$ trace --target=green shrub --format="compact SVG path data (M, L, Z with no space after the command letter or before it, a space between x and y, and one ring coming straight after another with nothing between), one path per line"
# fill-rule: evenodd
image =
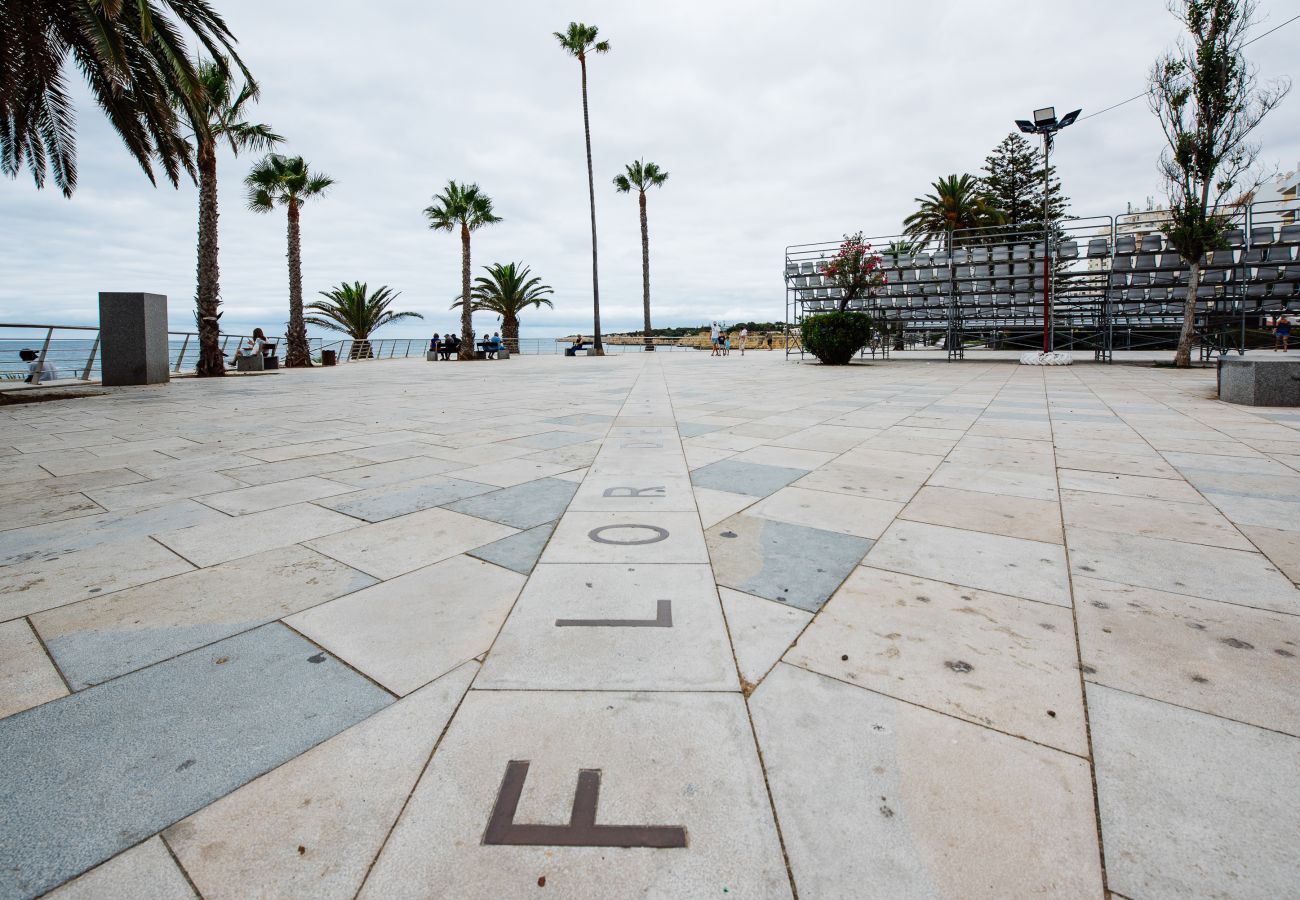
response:
M855 354L866 346L870 340L872 325L870 315L860 312L838 311L813 315L804 319L801 328L803 346L825 365L847 365Z

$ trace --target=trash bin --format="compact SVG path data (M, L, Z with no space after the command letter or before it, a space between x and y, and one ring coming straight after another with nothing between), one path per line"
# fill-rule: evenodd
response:
M337 359L337 351L333 350L322 350L322 366L332 366L336 365Z

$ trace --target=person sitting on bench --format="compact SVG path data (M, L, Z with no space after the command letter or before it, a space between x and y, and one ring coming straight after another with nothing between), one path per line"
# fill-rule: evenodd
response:
M450 353L456 353L459 358L460 339L455 334L449 333L443 339L440 352L442 360L450 360Z
M440 352L441 336L436 332L431 339L428 353L429 352L436 356Z
M28 348L19 351L20 359L28 366L28 374L24 380L28 383L40 384L42 380L55 380L61 377L56 366L52 360L46 359L41 361L37 352Z
M584 348L584 341L582 335L578 334L575 339L573 344L568 348L566 348L565 353L566 356L576 356L576 352Z
M252 335L244 342L236 352L236 360L240 357L264 356L264 349L268 343L261 328L255 328Z

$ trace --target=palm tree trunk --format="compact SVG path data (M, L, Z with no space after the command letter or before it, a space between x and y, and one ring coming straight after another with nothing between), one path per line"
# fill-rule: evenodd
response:
M287 340L286 367L291 368L312 366L303 311L299 213L299 202L291 198L288 207L288 251L290 294L290 304Z
M461 346L458 356L458 361L471 361L475 359L475 337L472 322L471 289L471 240L469 228L462 224L461 229L462 253L462 281Z
M651 333L650 296L650 277L648 239L648 224L646 196L644 191L640 191L638 197L641 229L643 282L644 339L646 351L655 350Z
M216 159L215 145L206 141L199 146L198 164L200 179L197 268L196 316L199 342L199 356L196 373L199 377L222 376L226 373L220 346L219 306L218 203Z
M598 356L604 355L600 321L598 270L597 237L594 190L594 180L589 121L587 89L587 74L585 57L579 56L580 63L586 156L588 172L590 211L592 242L593 294L593 353Z
M1196 305L1200 278L1200 261L1199 257L1190 262L1189 267L1188 294L1185 305L1184 316L1174 363L1175 367L1190 367L1192 342L1194 337Z
M512 315L507 315L502 317L502 324L501 333L503 341L511 354L519 354L519 321L517 317Z

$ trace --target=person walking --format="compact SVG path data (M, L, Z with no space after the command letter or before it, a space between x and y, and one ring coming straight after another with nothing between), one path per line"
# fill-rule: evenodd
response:
M747 327L742 326L742 327L739 333L739 346L742 357L745 355L748 333Z
M1285 315L1281 315L1276 321L1273 331L1275 339L1274 352L1278 349L1279 343L1284 353L1289 351L1289 338L1291 327L1289 320Z
M710 333L712 348L711 356L720 356L720 349L719 345L720 337L720 331L718 323L714 321L711 326Z

